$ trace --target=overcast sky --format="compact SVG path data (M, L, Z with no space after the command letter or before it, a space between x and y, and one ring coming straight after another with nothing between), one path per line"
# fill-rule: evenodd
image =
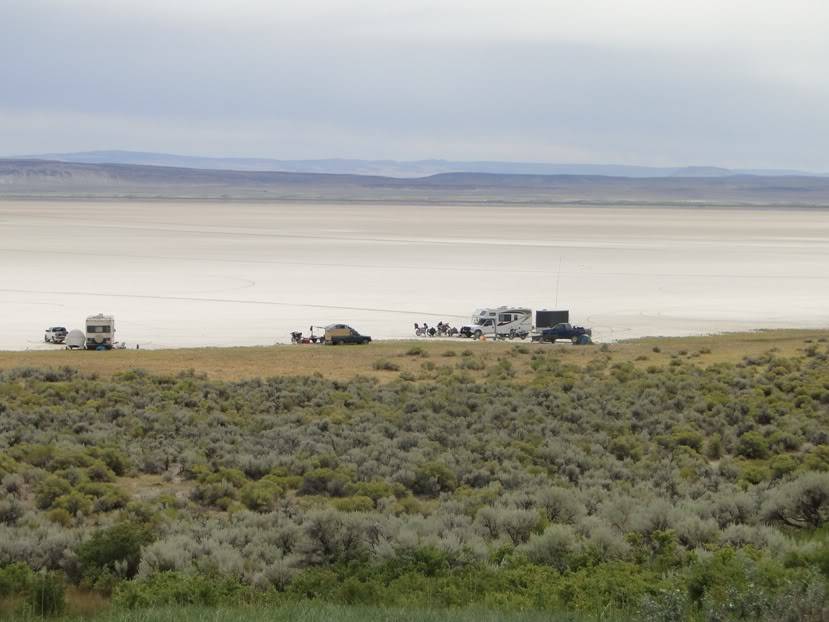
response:
M340 157L410 159L431 158L667 165L797 168L829 172L829 3L824 0L374 0L282 2L273 0L0 0L0 154L14 154L101 149L124 149L200 155L277 157L286 159Z

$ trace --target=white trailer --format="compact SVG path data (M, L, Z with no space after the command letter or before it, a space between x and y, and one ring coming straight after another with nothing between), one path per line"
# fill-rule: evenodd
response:
M115 342L115 323L114 316L101 314L87 317L86 322L86 349L91 350L107 350L112 349Z
M459 332L461 336L479 339L483 336L490 336L514 338L525 338L533 331L532 309L519 307L500 306L502 307L477 309L472 316L471 323L461 327Z

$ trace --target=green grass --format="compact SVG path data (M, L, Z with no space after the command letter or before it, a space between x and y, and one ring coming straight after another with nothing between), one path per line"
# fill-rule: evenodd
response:
M507 612L477 609L447 610L423 610L299 603L290 605L267 607L260 606L247 608L177 607L128 610L110 610L91 618L98 622L234 622L242 620L253 622L459 622L583 622L592 619L574 614L554 614L538 612ZM66 622L91 619L87 617L65 616L51 619L60 622ZM42 618L32 616L12 617L8 620L28 621Z

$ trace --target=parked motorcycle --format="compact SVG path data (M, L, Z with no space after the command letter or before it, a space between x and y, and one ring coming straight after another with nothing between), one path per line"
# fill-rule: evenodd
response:
M457 328L452 327L446 322L441 321L435 326L430 327L427 323L420 324L418 323L414 323L415 335L420 337L427 336L432 337L441 336L439 337L455 336L459 334L459 332Z

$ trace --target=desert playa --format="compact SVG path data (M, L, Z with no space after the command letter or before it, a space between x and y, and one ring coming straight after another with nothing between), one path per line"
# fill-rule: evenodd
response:
M565 206L545 207L379 205L227 202L40 201L0 201L0 304L3 310L0 348L15 350L50 348L41 342L44 327L57 324L80 328L86 316L100 311L117 316L119 339L148 348L257 345L288 341L290 331L333 322L347 322L376 338L409 338L414 322L465 322L475 307L505 304L570 309L572 321L592 326L597 340L609 341L651 335L677 336L752 329L822 327L829 324L829 214L823 209L690 208Z

